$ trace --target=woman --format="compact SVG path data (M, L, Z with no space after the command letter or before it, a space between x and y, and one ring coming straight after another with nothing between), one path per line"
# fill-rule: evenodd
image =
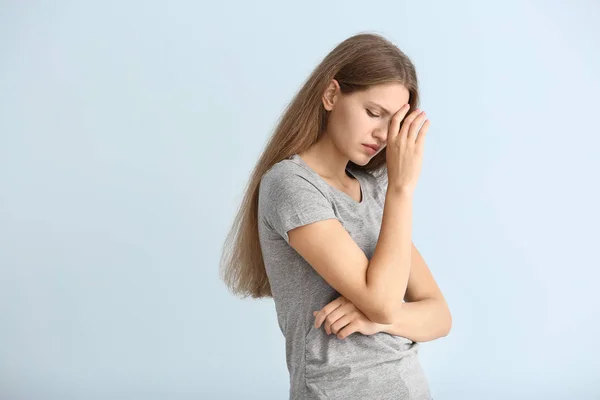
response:
M290 399L398 399L431 400L429 385L418 359L419 343L447 335L451 326L451 315L444 299L426 264L411 241L413 195L421 168L424 140L430 123L425 113L417 109L419 97L416 73L413 64L397 47L379 35L359 34L345 40L329 53L308 79L286 110L254 171L241 207L227 240L222 265L222 278L236 295L274 298L280 328L285 337L287 365L290 376Z

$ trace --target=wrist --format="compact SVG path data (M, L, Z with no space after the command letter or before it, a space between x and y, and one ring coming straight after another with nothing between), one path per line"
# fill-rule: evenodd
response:
M412 199L414 194L414 189L411 188L407 186L400 186L392 185L388 184L388 186L386 194L405 199Z

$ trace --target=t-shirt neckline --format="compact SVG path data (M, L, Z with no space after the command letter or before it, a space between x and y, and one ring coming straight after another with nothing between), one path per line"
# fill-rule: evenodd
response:
M361 196L361 200L362 201L358 202L347 193L331 185L325 180L304 161L298 154L295 154L291 157L298 162L301 166L307 170L335 192L346 198L350 201L357 206L363 206L366 202L366 194L364 190L365 186L363 182L359 177L357 173L356 175L350 168L346 167L346 171L353 177L356 179L359 184Z

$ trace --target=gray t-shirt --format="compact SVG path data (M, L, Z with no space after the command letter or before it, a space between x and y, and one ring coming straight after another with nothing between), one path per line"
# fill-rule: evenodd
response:
M330 185L305 163L301 157L296 154L276 164L261 178L258 209L260 242L265 265L275 304L279 326L286 339L286 358L290 379L290 400L310 399L431 400L428 382L418 359L419 344L403 337L382 333L367 335L356 332L343 339L325 333L324 325L315 329L313 313L340 296L289 244L288 231L296 227L331 218L338 219L367 257L371 259L378 239L382 218L386 186L380 183L372 173L355 168L346 171L358 180L361 186L362 198L360 203L347 194Z

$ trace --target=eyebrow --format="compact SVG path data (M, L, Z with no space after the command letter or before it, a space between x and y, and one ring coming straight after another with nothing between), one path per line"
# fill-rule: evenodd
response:
M369 101L367 102L374 106L380 109L384 115L391 115L391 113L386 109L382 106L372 101Z

